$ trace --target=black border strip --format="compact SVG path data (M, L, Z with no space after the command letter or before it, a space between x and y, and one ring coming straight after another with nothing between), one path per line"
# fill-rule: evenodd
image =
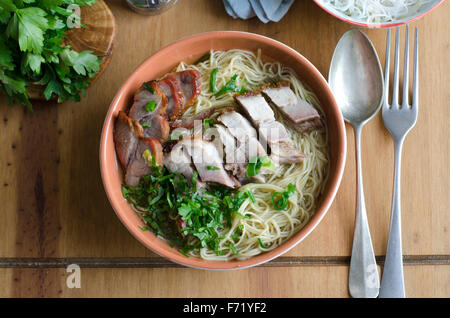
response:
M0 268L65 268L71 264L76 264L83 268L165 268L169 267L180 268L185 268L185 267L160 257L145 257L141 258L123 257L110 258L84 257L73 257L69 258L0 258ZM279 257L269 262L259 265L259 267L288 267L311 266L328 266L332 265L337 266L348 266L350 262L350 257L346 256L307 256L303 257ZM406 255L403 257L404 265L450 265L450 255ZM376 258L378 265L383 265L384 261L384 256L377 256Z

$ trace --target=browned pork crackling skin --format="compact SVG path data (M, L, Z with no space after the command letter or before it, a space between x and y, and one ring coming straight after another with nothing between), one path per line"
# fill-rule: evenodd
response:
M271 106L279 110L286 118L290 120L296 130L300 132L306 132L321 127L322 123L320 115L316 109L306 101L297 97L290 87L289 82L280 82L276 84L270 84L262 86L260 90Z
M269 146L271 153L271 159L279 163L296 163L301 162L304 158L304 154L295 147L285 127L279 122L275 120L274 112L260 92L251 92L249 93L233 95L236 101L258 129L259 139L265 145Z

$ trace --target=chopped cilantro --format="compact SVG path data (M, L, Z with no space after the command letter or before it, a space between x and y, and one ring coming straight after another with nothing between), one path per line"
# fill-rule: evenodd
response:
M238 212L240 206L249 196L247 192L242 192L219 185L211 185L206 192L197 192L196 185L198 176L195 172L191 181L187 180L182 174L172 173L162 166L158 166L153 162L152 174L142 177L138 186L122 185L122 194L131 204L144 210L143 217L149 228L156 234L166 238L183 254L187 256L190 251L197 248L206 248L213 251L219 256L224 252L218 249L221 239L218 230L231 227L232 221L232 214L247 218ZM235 253L235 248L232 244L227 246ZM242 233L243 226L237 229ZM178 225L183 222L183 226Z

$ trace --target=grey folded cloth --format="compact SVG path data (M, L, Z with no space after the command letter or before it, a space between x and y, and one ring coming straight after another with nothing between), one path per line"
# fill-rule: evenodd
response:
M235 19L239 18L243 19L247 19L252 18L256 16L264 23L268 23L269 21L276 22L280 21L282 17L286 14L289 9L294 1L295 0L223 0L224 5L227 13Z

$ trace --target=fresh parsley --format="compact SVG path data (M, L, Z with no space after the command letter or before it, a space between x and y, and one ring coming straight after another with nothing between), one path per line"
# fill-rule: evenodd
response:
M67 100L80 101L80 94L85 96L85 90L90 84L90 80L100 69L101 60L91 51L77 52L68 45L64 45L63 41L69 28L66 21L74 13L67 8L71 5L85 6L94 4L96 0L0 0L0 90L7 98L9 103L20 103L32 110L27 89L31 84L44 86L44 97L48 100L55 97L59 103Z

